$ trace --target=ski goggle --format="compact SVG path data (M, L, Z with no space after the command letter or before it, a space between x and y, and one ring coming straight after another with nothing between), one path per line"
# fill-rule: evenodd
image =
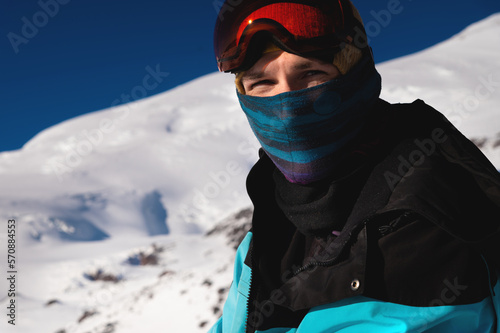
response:
M312 54L319 51L337 52L342 44L353 41L349 36L355 24L349 2L340 0L336 1L303 1L304 3L296 1L285 2L261 1L256 1L244 1L236 6L231 6L227 3L222 7L217 20L214 35L214 47L219 70L223 72L233 72L239 70L247 59L249 49L253 49L257 35L267 38L271 38L279 47L289 52L304 55Z

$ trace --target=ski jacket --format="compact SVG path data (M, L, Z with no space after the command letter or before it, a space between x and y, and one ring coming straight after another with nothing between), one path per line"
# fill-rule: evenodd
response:
M439 113L419 100L411 104L392 105L380 100L374 113L383 118L380 122L381 142L370 159L359 191L341 232L324 235L302 235L290 222L275 202L274 164L263 154L248 176L247 188L254 205L252 228L240 245L236 255L234 277L222 316L209 332L266 332L270 333L341 332L500 332L498 325L500 313L500 284L497 279L500 263L500 175L483 154Z

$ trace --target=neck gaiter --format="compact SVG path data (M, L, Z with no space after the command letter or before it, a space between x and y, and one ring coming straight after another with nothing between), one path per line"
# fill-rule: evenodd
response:
M355 138L365 123L366 116L379 96L381 88L381 78L369 57L363 59L345 75L320 85L305 89L287 92L272 97L258 97L238 94L240 104L247 117L253 131L266 153L286 178L291 183L307 184L320 180L329 175L341 157L343 148Z

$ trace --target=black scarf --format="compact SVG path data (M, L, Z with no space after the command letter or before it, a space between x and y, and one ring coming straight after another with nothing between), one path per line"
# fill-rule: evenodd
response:
M375 162L377 155L381 152L385 139L384 133L387 123L381 109L373 111L372 118L378 118L377 126L367 126L360 137L350 147L346 147L347 153L329 178L309 184L297 184L289 182L278 169L274 170L273 178L276 185L275 198L278 205L289 221L293 223L299 232L305 235L322 236L341 231Z
M298 231L305 235L311 235L318 236L341 231L349 215L368 174L368 169L367 165L363 165L346 176L338 179L305 185L295 184L288 181L281 172L275 170L273 177L276 185L275 198L278 205L288 219L294 224Z

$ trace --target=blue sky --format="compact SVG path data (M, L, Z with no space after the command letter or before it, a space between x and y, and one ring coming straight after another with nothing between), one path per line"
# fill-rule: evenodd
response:
M160 93L200 76L217 70L212 48L213 28L220 0L185 0L181 1L137 0L22 0L0 0L0 84L0 151L18 149L41 130L75 116L102 109L121 103ZM376 61L381 62L424 49L452 36L470 24L500 11L500 0L488 0L463 1L455 0L353 0L365 21Z

